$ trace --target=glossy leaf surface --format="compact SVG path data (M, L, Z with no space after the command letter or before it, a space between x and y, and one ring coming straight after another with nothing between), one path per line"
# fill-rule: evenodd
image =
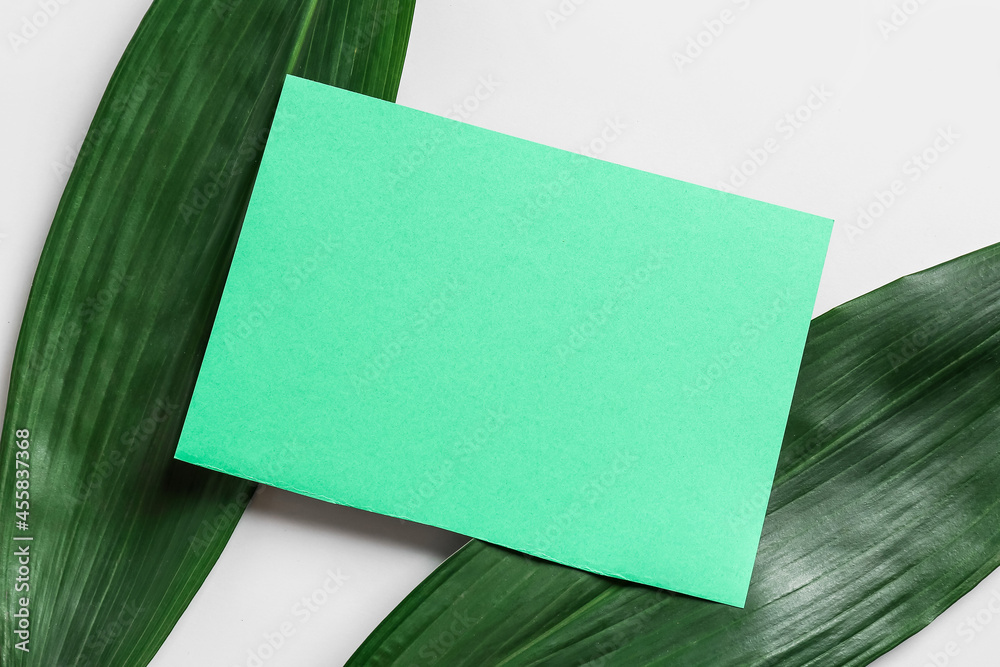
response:
M290 73L390 100L395 98L412 18L414 0L156 0L142 21L109 84L71 174L40 259L17 344L0 451L0 477L3 601L0 664L94 667L147 664L189 602L223 549L252 493L252 484L172 460L173 454L285 74Z
M822 315L811 326L774 485L768 511L747 607L743 610L584 573L474 541L441 566L386 619L352 658L351 665L676 665L691 666L806 665L835 667L866 664L922 628L1000 565L1000 246L994 246L902 279Z

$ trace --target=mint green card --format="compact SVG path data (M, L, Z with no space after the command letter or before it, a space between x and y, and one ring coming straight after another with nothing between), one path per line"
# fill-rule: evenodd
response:
M831 221L529 142L294 77L287 78L176 456L185 461L321 499L440 527L572 566L734 605L744 605L776 463L832 226Z

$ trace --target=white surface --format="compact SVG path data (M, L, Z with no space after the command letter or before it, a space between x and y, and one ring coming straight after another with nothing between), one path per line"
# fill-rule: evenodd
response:
M996 189L1000 66L995 34L1000 5L972 0L901 2L917 12L885 40L877 23L892 16L894 1L806 3L789 0L717 0L711 3L577 0L491 3L419 0L398 102L438 114L467 115L468 122L570 150L586 147L603 159L715 187L756 150L778 147L738 193L837 219L816 313L912 272L1000 240L1000 226L990 198ZM260 666L341 664L404 595L463 541L457 536L264 488L255 499L220 561L154 662L157 667L198 665L247 666L269 633L293 631ZM15 52L9 37L41 10L39 0L7 0L0 9L3 104L0 110L0 398L4 400L16 335L41 246L66 179L53 165L71 163L108 79L149 0L68 0ZM877 662L882 667L996 665L1000 641L1000 571L929 627ZM732 20L693 63L679 69L673 56L726 9ZM851 240L858 207L871 205L898 178L906 188L887 212ZM951 127L959 138L918 180L911 180L911 157L932 146L939 130ZM806 103L817 86L831 94L795 132L777 122ZM310 611L300 600L314 595L323 602ZM596 141L610 122L627 126L605 132L609 142Z

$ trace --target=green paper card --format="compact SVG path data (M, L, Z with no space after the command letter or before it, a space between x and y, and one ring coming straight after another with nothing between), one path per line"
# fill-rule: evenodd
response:
M340 504L430 524L572 566L734 605L744 604L801 356L832 228L832 221L551 148L291 76L287 78L176 456L185 461Z

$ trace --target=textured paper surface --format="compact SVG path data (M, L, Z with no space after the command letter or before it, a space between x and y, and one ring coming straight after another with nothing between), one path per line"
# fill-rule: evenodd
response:
M742 607L745 599L802 350L832 227L828 220L535 144L291 76L287 79L176 456L183 460L325 500L430 524L585 569Z

